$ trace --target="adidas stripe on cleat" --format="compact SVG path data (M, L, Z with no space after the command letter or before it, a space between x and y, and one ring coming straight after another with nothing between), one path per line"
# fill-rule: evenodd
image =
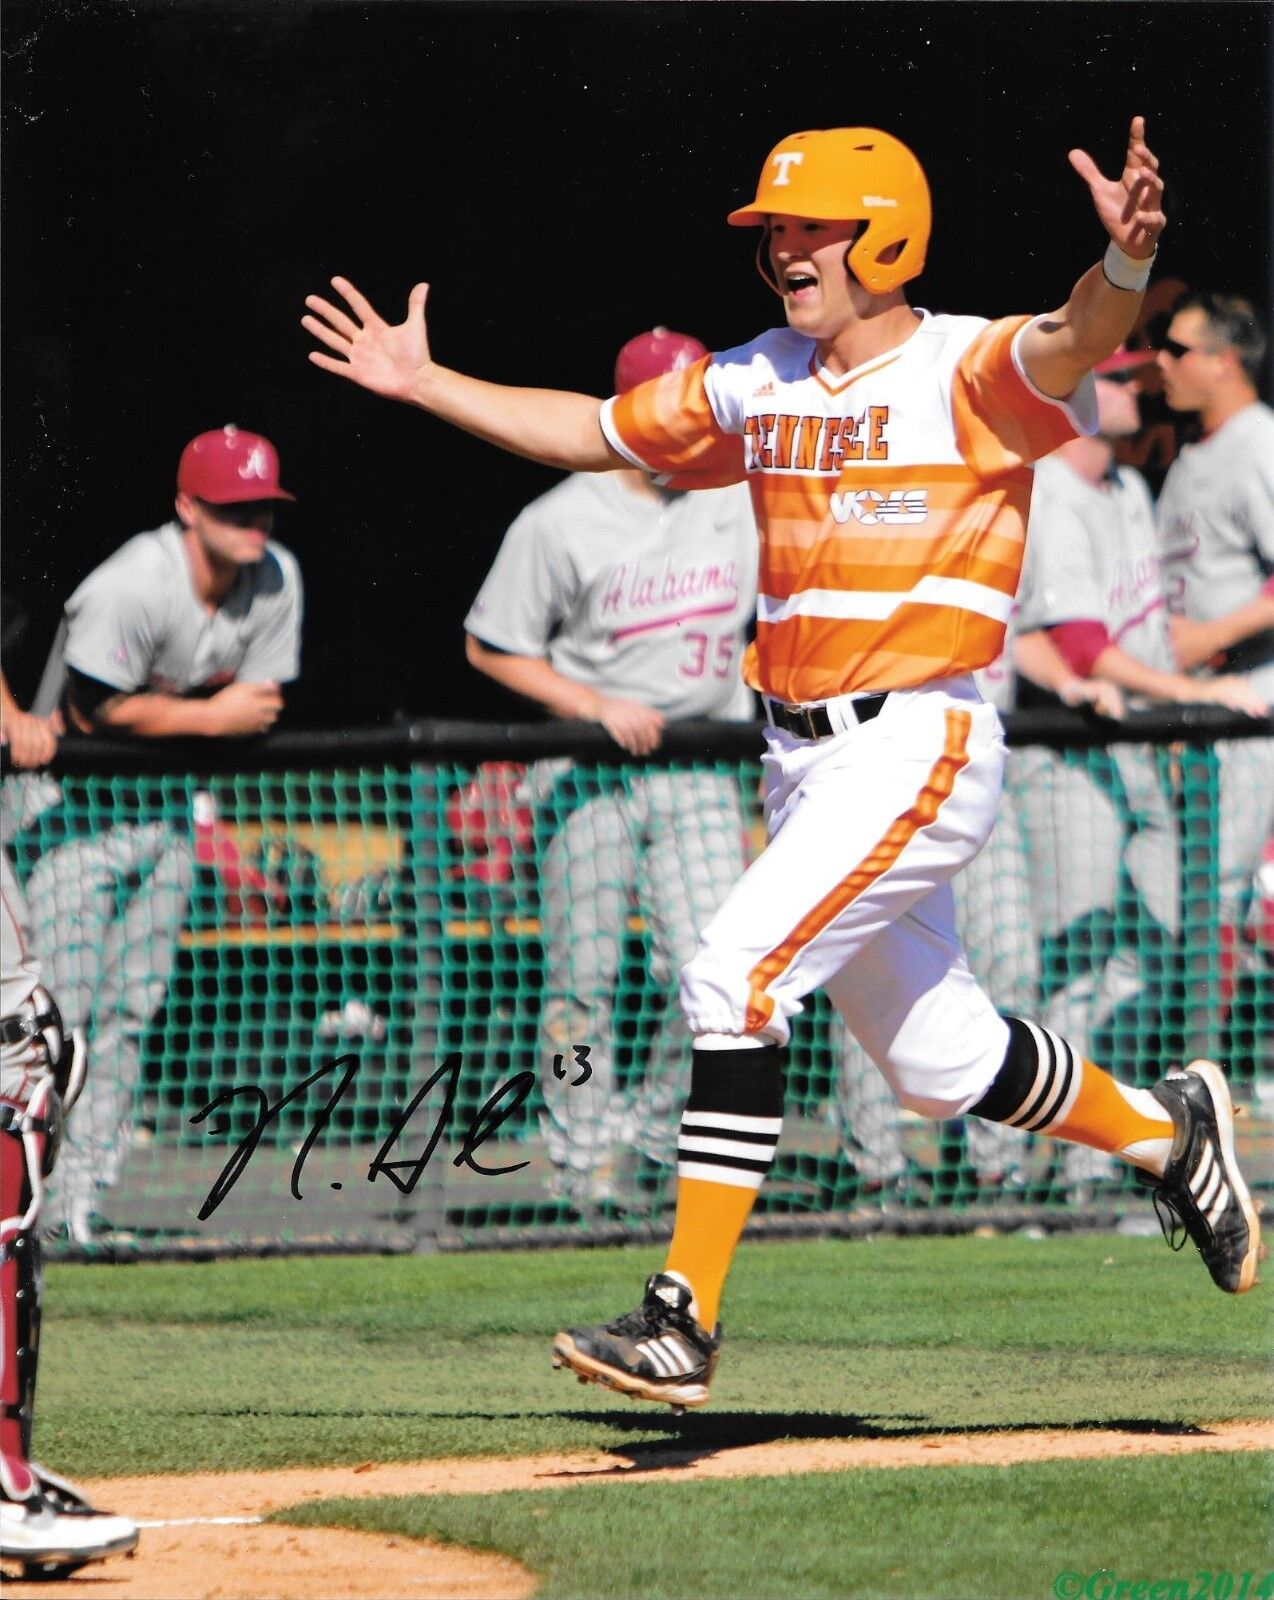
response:
M692 1288L678 1273L658 1273L649 1278L641 1306L608 1324L586 1328L572 1328L559 1333L553 1343L554 1366L567 1366L584 1382L591 1382L634 1397L669 1404L677 1411L706 1404L721 1342L720 1324L710 1336L694 1319Z
M1238 1166L1233 1143L1233 1107L1225 1076L1215 1063L1200 1060L1181 1071L1169 1072L1150 1092L1171 1114L1176 1134L1162 1179L1155 1180L1144 1174L1141 1180L1152 1185L1155 1208L1166 1238L1175 1250L1183 1247L1187 1237L1193 1241L1219 1288L1233 1294L1245 1293L1256 1280L1256 1266L1264 1254L1259 1219Z

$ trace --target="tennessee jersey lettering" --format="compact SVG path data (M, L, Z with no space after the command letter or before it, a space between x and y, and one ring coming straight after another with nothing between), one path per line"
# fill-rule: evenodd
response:
M820 701L844 693L902 688L983 667L998 657L1021 566L1034 460L1095 425L1095 404L1089 380L1066 403L1042 395L1029 383L1014 355L1014 343L1030 318L995 321L924 314L906 344L840 377L818 368L813 341L784 328L638 387L605 403L601 422L611 444L630 461L685 489L748 480L761 539L757 635L744 663L751 686L786 702Z

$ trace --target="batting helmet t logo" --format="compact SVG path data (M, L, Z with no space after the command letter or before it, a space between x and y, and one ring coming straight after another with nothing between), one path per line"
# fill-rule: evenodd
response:
M799 165L804 159L803 152L783 151L774 153L771 159L773 165L779 169L772 181L775 187L788 185L791 181L788 175L788 168L793 165Z
M922 272L931 226L930 190L918 159L903 143L885 132L868 128L811 130L786 137L768 156L753 203L731 212L726 220L734 226L765 225L773 213L826 221L862 221L866 223L847 253L847 266L864 287L876 294L890 293ZM880 261L897 246L896 259Z

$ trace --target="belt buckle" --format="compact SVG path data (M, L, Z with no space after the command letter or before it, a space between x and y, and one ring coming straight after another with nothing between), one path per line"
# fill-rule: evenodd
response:
M804 737L815 740L819 737L813 725L812 708L804 704L780 702L781 709L792 723L804 728Z

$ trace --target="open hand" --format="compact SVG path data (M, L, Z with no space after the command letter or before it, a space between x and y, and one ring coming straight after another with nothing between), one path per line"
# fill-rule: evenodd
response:
M424 316L429 285L420 282L410 292L406 319L396 326L385 322L352 283L341 277L334 277L331 284L350 309L348 313L319 296L310 294L305 302L311 314L302 317L302 326L334 354L310 351L310 362L387 398L409 401L423 372L432 364Z
M1133 259L1147 259L1153 255L1159 235L1167 223L1162 208L1163 183L1158 174L1159 162L1145 142L1145 118L1136 115L1131 122L1123 172L1116 181L1105 178L1090 155L1079 149L1070 150L1068 158L1073 168L1088 185L1098 217L1116 245Z

